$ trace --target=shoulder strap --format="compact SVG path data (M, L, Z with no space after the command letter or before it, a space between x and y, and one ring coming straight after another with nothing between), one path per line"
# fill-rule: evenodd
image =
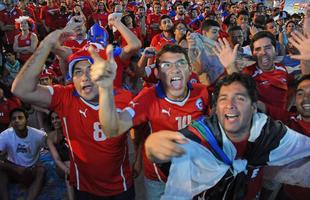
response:
M224 163L231 166L232 164L232 162L227 156L224 152L219 146L213 134L209 128L204 122L204 117L199 118L199 119L192 122L192 127L196 129L199 133L210 145L213 150L217 153Z

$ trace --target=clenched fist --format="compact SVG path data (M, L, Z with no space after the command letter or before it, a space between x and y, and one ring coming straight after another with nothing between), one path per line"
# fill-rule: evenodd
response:
M101 57L100 56L94 47L90 47L88 50L91 56L94 60L94 64L92 64L90 74L91 80L99 86L97 87L102 87L104 88L113 86L113 81L115 78L117 69L117 65L114 59L113 52L113 47L112 45L108 45L106 49L106 51L107 59L105 60Z

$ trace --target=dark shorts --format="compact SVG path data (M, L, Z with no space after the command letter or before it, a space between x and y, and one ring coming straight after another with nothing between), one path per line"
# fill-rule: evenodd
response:
M18 166L16 166L20 168L21 173L18 173L14 170L5 170L8 176L10 182L15 183L19 183L27 187L31 185L31 184L34 180L35 179L38 168L45 168L42 166L22 167Z
M75 192L76 200L134 200L135 198L135 194L134 187L132 187L118 195L112 196L107 196L105 197L101 196L97 196L87 192L79 191L75 188Z

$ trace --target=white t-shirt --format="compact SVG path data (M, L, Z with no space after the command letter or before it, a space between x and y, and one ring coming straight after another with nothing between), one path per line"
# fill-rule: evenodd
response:
M15 132L13 128L11 127L0 133L0 151L7 152L8 154L8 160L18 165L26 167L30 167L36 163L39 157L41 148L44 147L46 139L46 133L40 130L31 127L27 127L28 131L28 135L24 138L20 138Z

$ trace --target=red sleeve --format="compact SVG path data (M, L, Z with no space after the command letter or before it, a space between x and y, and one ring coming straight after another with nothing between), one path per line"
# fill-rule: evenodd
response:
M119 88L115 88L114 90L116 103L116 107L119 109L124 109L129 103L132 99L133 98L133 94L130 91Z
M144 88L130 103L129 106L134 110L135 114L133 118L133 125L136 126L144 122L145 122L149 121L148 116L150 115L149 110L151 109L149 109L152 105L152 101L156 98L154 94L152 94L152 92L155 93L154 88Z
M8 100L8 101L10 109L11 110L21 106L22 105L20 100L16 97L13 97Z
M63 106L66 105L70 105L70 103L67 104L66 101L70 101L70 96L74 95L72 94L74 90L74 86L71 84L72 85L65 86L59 85L55 85L51 86L52 88L52 93L51 91L52 99L51 104L50 104L48 109L53 110L58 112L61 110L63 110Z
M265 104L267 111L267 113L265 113L271 117L271 118L275 120L279 120L286 124L289 120L291 115L292 114L287 111L282 109L268 104Z
M158 42L158 35L156 35L152 38L150 46L152 47L156 47L156 46Z

